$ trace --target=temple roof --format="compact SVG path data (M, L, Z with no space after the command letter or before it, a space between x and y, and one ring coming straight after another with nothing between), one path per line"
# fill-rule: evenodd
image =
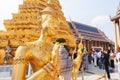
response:
M84 38L82 39L91 40L97 41L110 42L111 44L111 40L107 39L109 38L103 33L105 32L103 32L97 28L92 26L80 23L72 21L73 22L68 22L69 25L72 30L74 35L78 37L78 35L79 34L82 35L80 36ZM78 31L78 34L77 34L73 26L76 26L75 27ZM75 25L73 25L73 24L74 24Z

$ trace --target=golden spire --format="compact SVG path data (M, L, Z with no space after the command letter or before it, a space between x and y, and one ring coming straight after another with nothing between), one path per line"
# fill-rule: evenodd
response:
M48 0L47 5L47 7L40 12L43 14L49 13L56 14L57 12L57 10L55 5L58 5L58 3L56 3L56 0ZM57 15L57 17L58 17L58 16Z
M60 4L58 0L49 0L48 2L48 6L53 8L57 10L59 9L57 8L61 9L61 8Z
M48 0L48 4L52 4L55 3L55 0Z

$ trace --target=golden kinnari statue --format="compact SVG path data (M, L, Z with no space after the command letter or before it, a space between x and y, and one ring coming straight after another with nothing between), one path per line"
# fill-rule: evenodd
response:
M73 37L69 27L64 17L60 7L59 2L58 0L48 0L47 4L46 2L46 7L42 10L40 11L41 21L41 31L40 38L37 40L33 42L28 42L24 43L20 46L17 48L16 53L14 58L13 69L12 76L12 80L58 80L62 79L63 80L62 76L60 76L60 65L59 60L60 60L58 51L59 47L62 44L56 43L54 46L52 42L54 42L56 39L61 37L66 39L67 41L67 43L66 44L72 47L75 47L75 38ZM28 63L30 63L32 68L33 72L29 77L26 77L26 68L28 65ZM41 3L45 1L40 1Z
M85 51L85 49L82 53L82 49L84 49L84 47L82 43L82 39L81 41L78 45L77 56L74 60L73 58L73 64L74 62L72 73L72 80L77 80L77 77L78 73L82 60L82 56L84 55Z

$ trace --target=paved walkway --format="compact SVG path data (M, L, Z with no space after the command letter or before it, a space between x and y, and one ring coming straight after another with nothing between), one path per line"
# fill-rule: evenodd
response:
M78 80L96 80L102 76L101 73L102 75L105 71L101 69L97 68L99 67L94 67L94 65L93 64L89 64L89 68L88 69L84 74L84 79L82 79L82 72L79 71L78 78ZM117 71L117 66L116 64L116 69L114 73L110 73L111 77L111 80L116 80L120 80L120 79L117 78L119 78L118 75L118 71L117 73L118 69ZM12 80L7 78L2 79L4 78L0 78L0 80ZM99 80L106 80L103 78L101 79ZM2 67L2 69L3 69L3 68ZM99 74L99 75L98 76L98 74Z
M84 74L84 79L83 80L96 80L102 76L102 75L105 71L101 69L97 68L99 67L94 67L94 65L93 64L89 64L89 67L87 71L86 69L86 72ZM111 77L111 80L120 80L118 76L117 66L116 64L115 72L114 73L110 73ZM82 80L82 76L82 72L79 72L78 79L78 80ZM101 80L105 80L105 78L101 78L103 79L99 79Z

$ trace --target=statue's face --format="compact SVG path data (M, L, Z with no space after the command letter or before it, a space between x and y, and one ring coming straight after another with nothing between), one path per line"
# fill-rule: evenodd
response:
M57 27L53 25L54 26L51 26L44 28L44 34L48 36L49 37L55 38L55 37L57 34L58 28Z
M48 36L55 37L57 34L59 25L58 22L53 22L52 25L49 26L47 30L49 31L47 31L48 35Z
M59 24L59 22L57 18L53 15L44 14L43 16L42 14L42 21L43 19L42 27L44 31L45 34L47 34L47 36L55 36L58 30Z

